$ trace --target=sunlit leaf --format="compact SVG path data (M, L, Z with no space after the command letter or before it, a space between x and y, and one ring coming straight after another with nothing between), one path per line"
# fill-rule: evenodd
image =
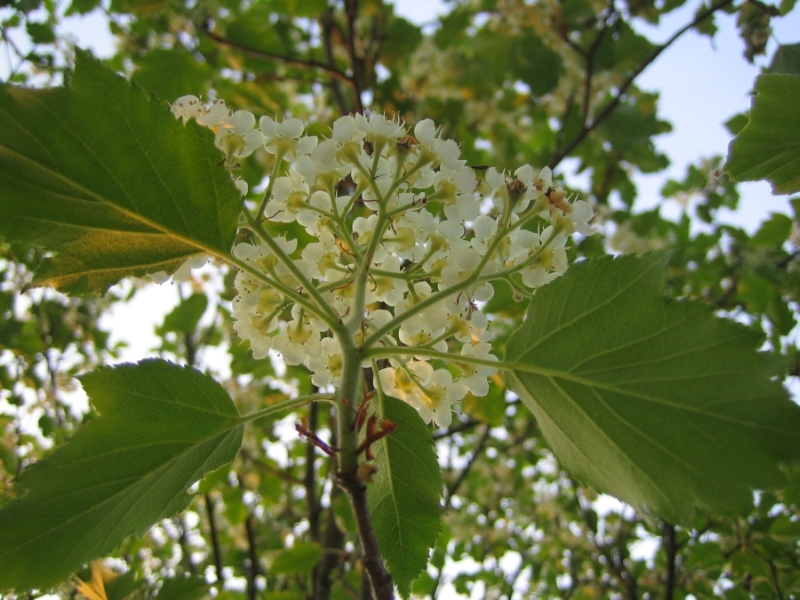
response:
M189 257L201 253L227 254L233 243L241 199L221 161L221 154L213 144L213 133L191 122L184 126L173 117L166 104L137 89L84 52L78 51L76 69L67 87L50 89L0 88L0 187L4 190L0 205L0 236L38 245L57 253L37 270L37 282L77 294L101 292L124 277L173 270Z
M537 418L540 428L562 465L580 479L644 511L676 523L689 524L697 513L746 511L752 504L752 489L777 486L784 480L778 462L800 458L800 407L790 402L782 386L771 379L778 367L772 357L757 353L758 335L739 324L715 318L708 307L696 303L669 301L663 297L666 255L648 255L644 257L601 258L571 267L568 273L536 294L530 305L526 322L509 340L505 358L512 363L506 379Z

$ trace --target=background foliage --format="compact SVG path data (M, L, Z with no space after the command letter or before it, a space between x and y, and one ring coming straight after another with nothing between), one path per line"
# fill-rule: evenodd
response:
M672 297L699 299L719 313L745 323L780 363L787 382L800 371L795 331L799 290L797 241L798 200L791 201L795 214L774 214L752 233L717 221L720 209L737 209L738 188L715 160L702 161L662 189L663 198L693 198L678 219L665 218L658 208L640 212L632 174L658 172L669 165L652 140L672 127L658 116L658 94L637 88L636 77L666 49L638 32L637 22L656 23L684 2L482 1L452 3L435 28L427 30L394 15L392 6L376 0L343 2L287 0L177 2L173 0L73 0L66 8L45 0L0 1L4 50L13 58L12 83L57 83L73 53L55 31L63 15L103 11L118 42L118 53L106 62L165 103L187 93L213 95L257 114L290 114L309 120L320 131L337 116L368 107L403 115L411 123L428 116L444 126L446 136L459 140L469 164L513 168L525 162L557 169L569 155L591 184L583 193L594 205L602 234L587 238L571 251L579 258L671 248L667 287ZM755 510L744 518L698 518L691 528L651 519L626 506L612 510L558 468L537 422L498 378L488 398L466 398L463 415L447 430L433 433L445 476L445 524L426 572L412 584L416 594L440 597L453 592L481 597L649 598L662 597L790 598L800 593L800 476L792 470L785 489L758 495ZM254 598L266 587L275 598L348 598L363 595L351 509L332 481L330 459L294 433L293 422L305 416L310 431L330 440L331 414L315 404L297 416L261 419L246 429L243 450L231 465L205 479L188 510L118 548L108 566L128 573L106 584L107 597L204 597L212 586L219 597ZM103 311L138 294L141 282L113 288L103 299L76 300L30 286L33 269L44 259L36 248L4 242L0 273L0 428L0 504L16 496L14 477L96 415L76 394L76 374L114 361L118 353L98 319ZM221 376L240 414L313 390L300 368L282 372L268 362L257 361L231 336L229 306L222 282L233 274L210 268L190 284L174 285L182 300L158 328L159 355ZM792 11L794 2L724 1L698 7L686 29L714 37L716 19L737 19L745 61L764 52L770 23ZM779 46L769 68L796 85L798 46ZM500 287L489 308L515 322L526 308ZM241 165L241 175L254 187L266 157L256 154ZM726 122L731 134L741 132L748 118L740 114ZM23 30L33 44L30 53L12 41ZM786 163L796 159L796 136L790 139ZM67 597L75 587L67 582L53 591Z

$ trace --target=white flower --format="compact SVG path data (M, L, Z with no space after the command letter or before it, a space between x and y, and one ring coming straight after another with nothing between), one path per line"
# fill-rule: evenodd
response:
M457 144L452 140L443 140L437 136L437 128L431 119L425 119L417 123L414 129L414 134L420 145L420 156L425 158L433 167L442 165L452 170L457 170L467 163L458 159L460 152Z
M290 162L294 161L300 156L309 154L317 146L317 138L313 136L302 136L306 125L300 119L290 118L279 123L267 116L262 116L259 121L259 126L264 138L264 145L268 152Z
M447 218L455 221L462 220L474 220L480 213L480 207L473 193L477 185L477 181L474 171L465 165L454 171L443 165L434 176L433 185L435 192L428 199L440 201L444 204L444 211Z
M342 145L348 142L363 140L367 135L366 131L359 128L354 117L349 115L341 117L334 122L332 129L332 139L339 144Z
M436 427L448 428L452 421L453 404L464 398L468 390L460 381L454 381L450 372L444 369L436 369L429 381L425 384L424 389L414 400L419 401L419 414L426 423L433 421Z
M191 257L184 262L171 276L164 271L157 272L150 275L155 283L162 284L166 282L171 278L175 282L187 282L191 277L191 273L192 269L199 268L205 265L208 261L210 257L203 255Z
M240 178L236 178L234 181L235 186L242 196L246 196L248 192L248 186L247 182Z
M377 113L372 113L368 118L359 113L355 117L355 124L356 128L365 134L365 138L376 146L376 151L380 151L381 148L390 143L396 143L399 138L405 134L405 129L401 123L387 119L384 115Z
M296 220L299 213L306 208L306 202L309 196L309 188L302 175L295 170L291 170L287 176L278 177L273 184L271 197L266 206L265 215L269 220L279 222L292 222Z
M306 361L306 365L313 373L311 380L314 385L322 388L330 385L334 386L338 385L341 379L343 363L342 351L341 347L336 339L329 337L321 339L321 346L319 355L314 357L309 357Z
M251 153L256 140L287 163L272 182L262 218L291 225L285 228L298 239L277 236L235 246L234 255L249 265L235 276L237 295L232 313L236 332L250 344L255 358L265 358L270 350L280 353L288 365L304 364L311 372L311 382L320 387L339 385L346 358L336 334L353 336L346 346L360 347L380 330L383 337L372 341L387 353L398 346L405 352L388 360L390 365L375 374L376 386L418 409L423 420L444 428L452 422L453 405L467 394L487 395L497 359L491 352L492 322L480 309L493 295L492 276L511 278L513 286L537 287L565 272L568 263L565 247L571 232L590 233L591 206L585 201L569 202L546 167L536 175L532 166L524 165L509 175L490 168L476 193L476 173L461 160L457 143L444 139L431 119L418 122L411 139L401 122L378 114L341 117L334 123L329 140L304 137L305 123L292 117L281 122L263 116L256 131L251 113L230 111L221 100L206 108L194 97L183 97L173 105L173 113L184 121L193 118L215 130L217 143L231 160ZM429 352L450 353L462 376L456 378L446 369L433 367ZM483 215L481 197L493 197L498 211ZM321 299L328 317L312 308ZM234 182L243 195L248 192L245 181ZM330 328L331 321L340 319L344 328ZM253 235L265 235L254 226Z
M465 363L459 363L463 373L461 380L471 393L476 396L485 396L489 390L489 385L488 378L495 374L498 370L497 368L484 365L480 365ZM466 344L462 347L461 354L463 356L479 358L483 360L488 360L497 361L497 357L491 354L492 348L490 344L484 342L480 342L476 344Z
M573 202L570 206L572 210L565 215L571 225L571 230L586 236L592 235L596 232L596 228L589 226L589 221L594 217L594 212L591 206L588 202L581 200Z
M204 107L203 113L196 118L197 122L215 131L220 122L221 122L229 116L230 111L224 101L225 100L217 99L208 107Z
M197 96L191 95L187 95L179 98L172 104L171 109L174 116L178 119L182 119L184 124L192 118L196 119L202 115L204 111L204 106Z
M234 308L231 314L234 320L233 327L241 339L249 341L254 358L259 360L266 357L271 346L271 331L275 328L269 315L261 315L254 310L234 301Z
M322 349L319 332L301 316L289 322L272 340L273 349L281 353L285 362L289 365L298 365L309 359L313 359L321 354Z
M249 156L257 148L263 144L263 136L261 132L254 128L255 118L251 112L240 110L229 116L219 120L216 125L215 145L224 152L229 163L234 158L243 158Z

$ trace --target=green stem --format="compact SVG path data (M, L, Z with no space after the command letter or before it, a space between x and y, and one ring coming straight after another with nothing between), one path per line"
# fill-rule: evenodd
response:
M338 329L340 325L338 318L332 318L325 314L319 314L317 306L309 301L307 297L302 294L278 281L271 278L247 262L232 255L227 255L225 260L240 269L252 275L262 282L280 292L289 299L306 308L324 321L334 330Z
M355 427L356 411L361 401L363 370L362 366L363 354L361 350L355 347L350 339L344 340L340 339L343 362L342 377L336 398L337 418L337 437L339 445L339 471L340 477L353 478L358 468L358 433Z
M234 255L227 255L225 260L239 269L248 273L266 285L273 288L299 304L311 307L314 306L304 296L295 290L272 278L246 261L238 258Z
M329 306L329 302L320 295L315 284L304 275L293 261L264 229L260 222L248 215L247 219L250 226L260 238L289 270L310 297L314 300L315 304L306 302L304 306L327 323L333 331L338 331L340 326L338 316Z
M274 184L279 172L279 168L283 158L283 155L276 155L275 165L269 179L268 185L256 211L252 216L256 219L260 219L262 217L267 204L272 194Z
M437 292L410 308L402 314L396 316L382 327L378 328L363 344L364 348L370 348L374 345L384 336L398 327L404 322L424 309L443 301L450 296L466 289L476 283L478 278L504 236L499 235L502 230L497 231L485 254L476 268L472 277L467 278L461 282Z
M474 272L472 276L457 284L438 291L401 314L396 316L382 327L378 329L364 341L363 347L369 349L383 337L398 327L405 321L423 310L440 302L450 296L478 283L505 277L508 272L502 271L481 276L481 273L506 234L506 229L498 229L490 243L483 257ZM549 245L558 233L555 229L546 242L528 259L526 263L536 259ZM515 270L512 266L511 273Z

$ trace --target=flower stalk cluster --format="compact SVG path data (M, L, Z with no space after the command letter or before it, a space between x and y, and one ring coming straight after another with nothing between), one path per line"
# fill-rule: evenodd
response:
M275 159L261 200L246 203L244 219L252 236L234 248L234 260L241 270L235 278L234 329L250 345L255 358L264 358L273 350L289 365L306 365L316 386L350 387L348 371L372 365L378 392L401 399L418 409L423 419L443 428L451 424L453 405L469 394L484 396L497 369L492 351L492 321L480 308L495 292L491 281L506 280L521 298L563 273L568 265L566 245L571 233L590 234L591 207L584 201L570 201L546 168L538 172L526 165L509 175L490 167L482 178L462 160L456 142L442 138L432 120L421 120L410 133L402 123L379 114L346 116L335 121L328 139L305 135L305 123L292 117L279 122L263 116L258 123L248 111L231 112L220 100L207 106L191 95L174 103L173 114L185 121L193 119L215 131L216 143L230 165L262 147Z

